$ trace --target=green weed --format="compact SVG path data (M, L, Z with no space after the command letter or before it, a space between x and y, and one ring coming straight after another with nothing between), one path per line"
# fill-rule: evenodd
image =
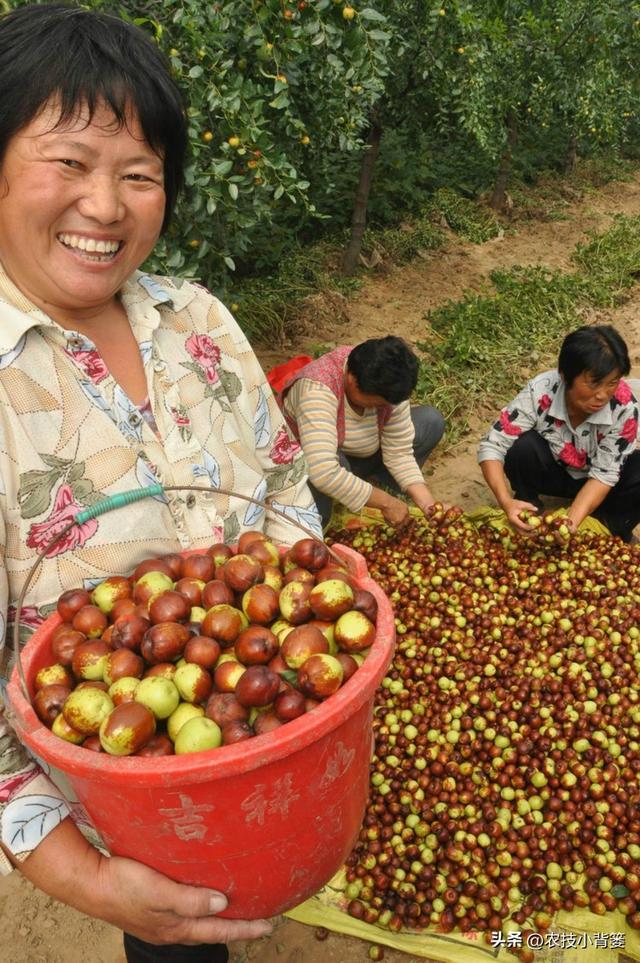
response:
M450 188L443 187L436 191L431 202L426 211L440 214L445 220L450 229L464 240L478 244L482 243L498 235L500 226L493 213L478 202L463 196Z
M407 263L425 251L434 250L440 247L444 240L444 234L429 218L423 218L401 226L379 229L370 229L366 231L363 240L363 254L370 257L374 251L380 253L385 261L401 264Z
M244 332L250 340L277 343L282 343L290 331L305 299L324 290L330 290L345 295L357 289L362 282L356 278L346 278L338 272L338 257L339 249L335 243L324 241L307 247L296 247L292 253L281 261L277 270L269 275L241 280L226 296L227 303L234 304L234 312Z
M533 184L522 178L514 177L508 190L513 202L513 215L514 219L564 220L568 218L570 205L584 196L593 193L606 184L616 180L626 180L632 177L637 167L637 160L623 157L614 150L596 154L587 158L580 158L571 172L563 173L556 170L542 170L538 172Z

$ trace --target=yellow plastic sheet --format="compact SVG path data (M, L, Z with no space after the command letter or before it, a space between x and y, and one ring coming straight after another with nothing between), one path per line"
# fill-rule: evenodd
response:
M472 522L478 527L487 525L497 528L508 526L508 524L505 513L500 509L489 506L483 506L466 514L466 518ZM597 519L591 516L587 516L580 524L578 528L578 532L591 532L596 534L609 535L611 534L608 528ZM566 509L560 508L548 513L553 516L566 514Z
M381 927L359 921L347 914L343 889L346 882L342 869L318 894L284 915L307 925L322 927L364 940L384 945L417 957L445 963L517 963L517 957L506 947L493 947L486 943L483 933L462 934L458 932L443 934L430 929L414 933L410 932L392 933ZM535 948L536 963L617 963L621 952L633 960L640 961L640 934L626 926L624 916L617 912L599 916L583 910L575 910L571 913L560 912L554 918L552 926L546 935L536 934L542 944Z
M377 509L365 508L357 515L349 511L346 507L335 503L330 521L327 530L337 530L344 528L365 527L383 523L384 519L381 512ZM465 514L466 518L478 527L488 525L495 528L508 527L508 523L504 512L500 508L489 506L482 506ZM579 526L579 531L605 535L611 534L608 528L594 517L588 515ZM409 513L415 517L422 517L422 512L413 506L409 506ZM566 514L566 509L559 508L547 513L553 516Z
M347 900L344 894L346 878L342 868L318 894L284 915L299 922L328 929L392 948L410 954L415 958L423 958L442 963L515 963L517 956L506 946L490 946L482 933L438 933L436 929L393 933L383 928L357 920L346 913ZM640 963L640 933L626 925L625 917L617 911L600 917L582 908L568 913L562 911L556 914L548 934L534 934L540 944L534 948L536 963L618 963L620 953ZM334 509L329 528L335 529L381 524L381 512L367 508L357 517L341 506ZM489 525L500 528L506 524L506 516L501 510L487 506L470 513L466 516L478 526ZM580 531L590 531L609 535L608 529L595 519L588 518L580 525Z

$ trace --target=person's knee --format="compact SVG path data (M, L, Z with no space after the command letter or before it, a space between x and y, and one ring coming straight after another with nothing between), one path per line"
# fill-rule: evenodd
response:
M414 450L417 461L424 460L440 441L444 433L446 426L445 419L439 410L430 406L418 406L411 411L415 431Z
M444 417L440 411L434 408L432 408L429 414L429 425L431 434L436 439L434 444L437 444L441 440L446 428L446 423Z

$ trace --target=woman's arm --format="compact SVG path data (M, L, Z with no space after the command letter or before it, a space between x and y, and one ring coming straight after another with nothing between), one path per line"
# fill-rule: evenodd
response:
M407 487L406 492L418 508L424 513L435 503L435 499L425 482L413 484Z
M295 404L295 415L302 447L307 459L310 480L316 488L335 500L341 502L352 512L359 513L365 506L380 510L389 525L400 526L408 521L408 508L404 501L360 478L343 466L339 461L337 427L337 402L330 389L314 382L302 380L294 385L288 397L291 404Z
M401 499L397 498L391 494L375 487L371 485L371 493L366 503L367 507L374 508L380 510L386 522L393 527L398 527L406 524L409 518L409 513L407 504Z
M384 464L399 486L412 500L419 509L424 512L434 504L435 500L424 480L423 473L414 456L413 446L415 435L415 430L411 416L410 405L408 401L395 406L389 419L384 426L381 435L381 450Z
M301 445L307 461L310 480L315 487L329 497L340 502L356 514L365 506L380 508L382 504L373 505L369 500L372 495L372 484L355 475L341 464L339 459L337 422L338 408L336 398L328 387L307 379L303 379L293 385L287 396L285 407L295 419Z
M584 519L599 507L611 490L611 486L605 484L593 478L589 478L580 490L567 510L567 518L571 528L575 531Z
M28 880L49 895L89 916L104 920L143 940L156 944L173 943L187 944L212 943L258 938L269 933L272 926L265 920L244 921L219 919L215 916L228 905L225 896L217 891L177 883L141 863L125 858L104 856L84 838L71 819L67 818L43 840L27 859L19 863L5 850L7 854Z

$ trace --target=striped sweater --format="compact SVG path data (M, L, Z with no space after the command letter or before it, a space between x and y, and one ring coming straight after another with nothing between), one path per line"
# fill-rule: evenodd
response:
M384 463L402 491L413 484L425 482L422 472L413 455L414 430L408 401L390 407L388 418L381 426L378 409L366 409L361 416L352 410L343 392L342 402L344 413L344 439L339 445L339 411L340 401L329 385L301 376L286 391L283 408L288 423L295 426L295 433L301 444L307 459L310 482L320 491L343 504L351 511L358 512L365 506L371 496L372 486L341 466L338 457L339 448L348 456L366 457L381 449Z

